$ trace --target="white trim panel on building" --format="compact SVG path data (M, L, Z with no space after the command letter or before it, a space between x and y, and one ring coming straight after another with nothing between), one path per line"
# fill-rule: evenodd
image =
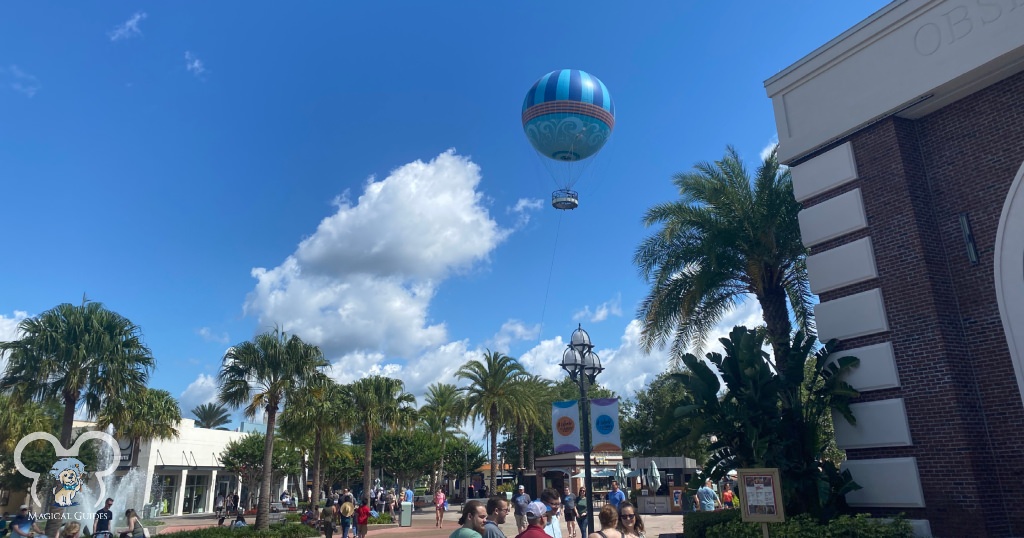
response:
M830 358L830 362L845 356L856 356L860 361L857 367L850 370L843 379L856 390L863 392L899 387L900 385L893 347L890 342L878 344L836 352Z
M876 288L867 291L818 304L814 310L819 339L825 343L833 338L841 340L888 331L887 319L880 289Z
M790 168L795 199L800 202L845 184L858 178L852 143L848 142L841 145L796 166Z
M807 257L806 262L811 290L815 294L819 294L853 284L873 279L878 277L877 269L870 238L868 237Z
M799 213L798 217L803 244L810 247L867 227L867 220L860 188L848 192L803 210Z
M886 447L899 446L911 446L912 442L903 398L891 399L851 404L851 411L856 419L856 424L852 425L839 413L833 411L833 421L836 440L838 448L845 449Z
M1024 69L1021 59L1024 54L1024 11L1017 0L957 2L937 0L905 0L892 3L766 82L766 90L774 105L780 143L779 160L784 163L806 154L822 144L848 134L877 118L921 102L917 109L904 111L904 115L916 117L945 105L979 88L981 83L988 85Z
M844 470L849 470L853 479L863 488L846 495L847 503L852 506L871 506L909 508L924 508L925 504L916 459L912 457L896 458L857 460L847 460L840 466Z

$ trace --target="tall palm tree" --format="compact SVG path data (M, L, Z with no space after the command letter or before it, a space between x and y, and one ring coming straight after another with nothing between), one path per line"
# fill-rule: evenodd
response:
M322 374L315 377L305 390L296 392L289 400L288 406L282 414L282 433L287 431L299 437L303 433L312 433L313 441L312 468L312 480L313 502L319 499L321 488L323 449L324 440L332 435L336 435L351 428L353 419L350 406L345 405L342 387L328 376Z
M477 419L482 419L490 438L490 461L491 471L489 491L496 492L497 458L497 438L499 430L505 426L513 423L516 410L528 401L529 395L523 382L529 376L523 366L515 359L501 353L487 350L481 360L471 360L462 365L456 373L457 378L469 381L469 385L462 388L466 395L466 401L469 415Z
M403 427L411 427L416 419L415 396L405 391L404 384L401 380L375 375L360 379L346 386L344 392L347 400L355 410L355 427L357 432L361 433L364 441L363 480L364 494L368 493L372 483L372 443L383 431L391 431Z
M752 179L735 151L730 145L721 161L696 163L692 171L675 174L673 181L680 193L680 200L653 206L644 215L645 226L662 225L661 230L645 239L635 252L634 262L653 287L639 308L638 316L643 322L641 342L646 351L662 346L672 338L671 353L677 361L691 348L698 355L710 331L746 295L753 295L759 303L778 370L783 372L789 352L792 327L788 306L804 330L813 331L810 291L806 271L806 248L802 245L797 216L801 206L794 200L789 170L779 165L775 148L764 158Z
M525 381L525 391L529 398L522 407L516 410L515 418L517 430L519 457L519 467L524 468L524 433L528 435L529 443L529 469L533 470L535 466L535 438L537 433L551 417L552 403L555 399L554 382L537 375L530 375Z
M461 392L454 384L436 383L428 387L425 404L421 410L421 424L427 431L437 435L441 446L441 455L437 469L437 481L444 481L444 456L447 443L451 439L462 434L460 427L466 417L466 402Z
M15 405L30 400L60 402L63 407L59 441L66 447L70 446L76 406L84 402L85 410L91 416L97 416L104 404L129 401L144 388L154 361L150 350L143 342L140 328L122 315L106 309L101 303L84 300L80 307L65 302L35 317L21 321L18 328L19 340L0 343L0 356L9 356L7 367L0 381L0 391L10 394ZM52 538L58 534L63 508L52 507L44 532Z
M266 413L266 431L263 461L263 478L259 496L255 526L259 530L269 529L269 512L272 483L272 467L273 447L277 414L286 397L301 389L328 364L319 348L304 342L295 335L288 337L281 329L257 335L252 341L243 342L229 349L224 358L224 364L218 375L220 402L235 409L245 404L244 414L253 419L261 410Z
M226 407L219 403L206 403L195 407L190 411L196 418L195 426L200 428L215 429L220 429L231 422L229 413Z
M7 355L9 360L0 383L0 391L9 393L17 404L31 399L60 401L63 406L60 440L65 447L70 445L75 411L80 402L84 402L86 413L95 417L107 402L128 402L144 389L155 360L143 342L140 328L121 315L106 309L101 303L85 301L81 306L64 303L35 317L23 320L18 327L20 339L0 344L0 356Z
M138 457L141 443L150 440L169 440L177 438L179 434L178 426L181 420L181 413L176 399L167 390L144 388L129 402L110 402L97 416L97 425L101 430L112 424L116 433L132 441L132 454L130 464L135 467L138 463Z

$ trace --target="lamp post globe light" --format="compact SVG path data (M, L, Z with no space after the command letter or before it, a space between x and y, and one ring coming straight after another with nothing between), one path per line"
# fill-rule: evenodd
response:
M603 369L598 355L592 351L594 347L587 332L579 324L577 329L572 333L569 344L563 354L561 366L569 375L572 380L578 384L580 392L582 447L584 462L584 485L586 492L586 502L588 509L586 517L588 532L594 532L593 498L591 456L592 444L590 426L590 403L588 399L588 385L596 382L596 377Z

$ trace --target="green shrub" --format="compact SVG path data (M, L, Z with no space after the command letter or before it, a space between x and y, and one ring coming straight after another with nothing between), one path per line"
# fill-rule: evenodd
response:
M233 528L229 526L213 527L163 534L160 536L170 538L314 538L320 536L319 531L306 525L284 524L270 525L269 531L257 531L254 527L250 526L239 528Z
M293 513L288 513L284 514L284 521L290 523L297 523L301 521L302 514L297 512Z
M376 517L370 517L368 520L368 524L374 525L375 524L392 524L391 516L385 513L381 513Z
M862 537L883 538L909 538L914 536L909 522L901 518L890 520L872 519L869 514L861 514L854 516L841 516L825 524L821 524L807 514L792 518L783 523L769 523L769 534L774 538L858 538ZM717 523L704 529L706 538L758 538L762 536L761 525L756 523L744 523L737 518L727 522ZM687 534L688 538L690 529L687 523Z
M710 535L706 534L709 529L729 522L738 521L740 517L740 510L721 510L719 511L686 513L684 517L684 527L686 538L705 538Z

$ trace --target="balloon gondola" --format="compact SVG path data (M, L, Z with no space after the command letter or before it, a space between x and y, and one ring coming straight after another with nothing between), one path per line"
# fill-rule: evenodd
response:
M548 169L559 188L552 193L552 206L563 211L578 208L578 193L571 189L590 159L600 151L609 138L615 124L615 108L607 87L596 77L580 70L563 69L550 72L539 79L528 91L523 103L522 120L524 131L534 149L549 164Z

